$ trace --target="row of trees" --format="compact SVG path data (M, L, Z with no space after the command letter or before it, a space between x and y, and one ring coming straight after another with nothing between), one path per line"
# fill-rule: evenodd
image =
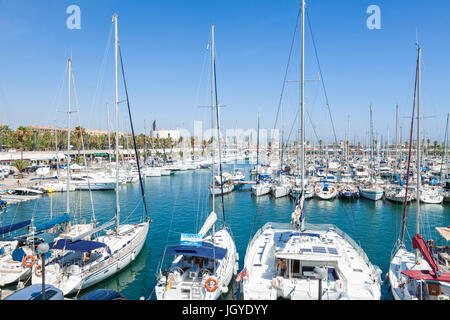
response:
M7 126L0 126L0 135L1 139L0 147L3 149L14 149L22 151L51 151L56 150L56 143L58 150L67 150L67 132L38 132L29 127L25 127L21 126L15 130L12 129ZM106 150L115 148L116 138L116 132L111 133L109 139L107 134L103 135L93 135L87 134L86 129L79 126L72 129L70 137L72 149L80 151L84 149L89 150ZM143 149L145 145L147 150L156 149L162 149L164 153L168 150L172 150L175 146L184 146L184 138L180 137L176 142L172 137L165 138L151 137L140 134L136 136L136 144L138 149ZM119 139L119 144L124 148L128 147L133 149L133 140L131 135L128 136L128 144L126 135L122 135ZM192 155L194 152L194 148L198 143L194 137L191 137L189 141L186 141L191 150ZM202 154L212 141L202 140L201 142Z

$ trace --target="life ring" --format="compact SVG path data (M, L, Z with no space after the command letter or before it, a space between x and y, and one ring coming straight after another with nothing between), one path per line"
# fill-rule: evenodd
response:
M434 240L428 240L427 242L426 240L426 245L430 247L434 247Z
M32 255L28 255L24 257L22 261L24 266L26 267L30 267L34 264L35 260L35 257ZM31 262L28 262L29 259L31 259Z
M54 227L50 229L49 233L56 233L57 230L55 226Z
M205 286L206 290L210 292L214 292L218 287L218 283L216 279L212 278L210 278L205 281ZM212 288L210 285L211 280L213 283L214 281L214 285Z
M35 269L35 274L37 277L41 277L42 276L42 272L40 270L42 269L42 265L37 265Z

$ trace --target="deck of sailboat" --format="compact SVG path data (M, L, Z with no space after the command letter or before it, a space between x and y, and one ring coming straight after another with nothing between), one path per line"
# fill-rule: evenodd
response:
M342 285L350 299L379 299L380 292L369 288L377 282L375 269L370 263L361 248L352 241L348 240L348 236L341 236L340 230L336 231L333 226L324 225L319 227L314 225L314 230L310 229L305 232L294 231L289 224L286 228L277 226L273 228L267 227L262 229L260 234L257 234L249 246L245 261L245 266L248 272L248 279L244 280L245 286L244 298L272 299L277 297L273 289L272 280L279 275L280 271L276 269L276 259L297 260L308 264L327 265L331 269L337 268L339 276L329 274L328 289L333 291L335 285L341 286L341 283L335 280L342 279ZM306 285L310 288L318 285L314 278L300 272L296 277L287 276L295 285L296 291L302 291L301 287ZM312 292L317 292L317 290L310 290L300 297L304 300ZM310 299L317 299L317 295L309 296Z

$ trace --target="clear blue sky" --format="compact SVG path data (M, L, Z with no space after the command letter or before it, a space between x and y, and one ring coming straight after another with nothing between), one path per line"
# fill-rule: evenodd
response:
M198 107L209 103L209 58L206 49L210 34L210 25L215 24L219 99L226 107L222 109L222 127L247 129L255 126L258 105L261 110L262 127L273 128L283 79L299 6L300 0L220 0L78 1L48 0L44 1L0 0L0 121L15 128L19 125L53 125L56 118L58 126L66 126L64 114L54 110L67 108L66 85L60 89L68 57L72 55L82 127L106 129L105 101L112 102L114 97L113 50L111 45L100 91L96 90L113 14L119 14L119 35L124 56L131 104L137 131L142 132L145 118L148 129L155 118L158 127L169 129L183 126L192 129L194 120L210 120L209 111ZM401 117L411 114L416 55L416 29L423 49L422 115L435 117L422 120L424 132L433 140L443 140L450 96L450 0L417 1L413 0L308 0L307 4L338 138L343 138L347 127L347 119L350 114L352 135L363 141L369 126L369 105L373 103L375 131L386 139L388 127L392 141L394 135L395 105L399 104ZM333 137L320 82L308 82L306 86L306 105L320 138L331 141ZM290 130L298 105L299 83L288 83L283 114L286 131ZM306 43L306 79L316 79L318 70L308 29ZM66 7L76 3L81 9L81 30L66 29ZM381 8L381 30L368 30L366 8L373 3ZM299 79L299 44L297 40L288 79ZM404 138L409 126L409 119L400 118ZM315 140L308 121L307 139ZM124 103L121 107L121 125L125 122ZM79 124L75 114L73 125Z

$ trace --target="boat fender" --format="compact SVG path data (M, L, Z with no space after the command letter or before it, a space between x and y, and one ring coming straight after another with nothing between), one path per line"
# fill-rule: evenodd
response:
M41 272L42 266L43 265L37 265L35 269L35 274L37 277L41 277L42 275L42 270Z
M24 266L26 267L30 267L34 264L35 260L35 257L32 255L28 255L24 257L22 261ZM32 259L31 260L31 261L28 260Z
M229 291L227 286L223 286L221 289L221 292L224 294L228 293L228 291Z

